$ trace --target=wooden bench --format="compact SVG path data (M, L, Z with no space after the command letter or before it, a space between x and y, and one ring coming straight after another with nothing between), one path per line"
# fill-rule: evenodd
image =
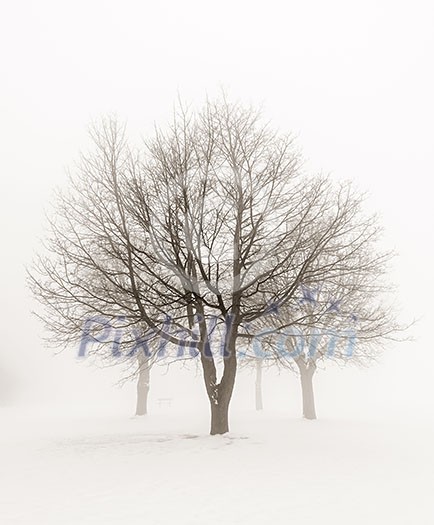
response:
M157 399L158 407L160 408L163 406L171 407L172 402L172 398L159 398Z

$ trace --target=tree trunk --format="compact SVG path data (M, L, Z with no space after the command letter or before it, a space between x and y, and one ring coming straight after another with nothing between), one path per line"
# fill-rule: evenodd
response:
M225 358L223 375L220 383L214 386L211 396L209 395L211 411L211 428L210 433L211 435L222 434L229 432L229 424L228 420L229 416L229 406L235 382L236 368L236 357L234 351L231 355Z
M212 435L223 434L229 432L229 423L228 419L229 415L229 403L219 402L221 403L215 403L211 402L211 427L210 434Z
M300 374L302 391L303 413L303 417L307 419L312 420L316 419L316 415L314 395L313 384L313 377L316 367L312 366L308 367L304 366L305 367L300 367Z
M236 353L236 345L237 333L232 326L231 331L224 345L224 367L221 382L217 384L217 378L214 358L201 349L201 358L204 374L204 379L208 396L210 402L211 418L211 425L210 434L212 435L228 433L229 429L229 425L228 421L229 415L229 406L232 395L235 382L237 364Z
M262 359L257 358L256 361L256 371L255 394L255 406L257 411L263 410L262 386Z
M136 415L138 416L147 415L147 408L148 396L150 384L150 369L149 358L140 354L138 357L139 368L139 372L137 384L137 394Z

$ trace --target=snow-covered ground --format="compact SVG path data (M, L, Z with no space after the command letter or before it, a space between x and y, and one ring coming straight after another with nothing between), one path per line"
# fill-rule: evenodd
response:
M169 408L146 418L129 418L121 416L84 417L20 412L15 409L0 409L2 428L0 442L0 523L7 525L20 524L62 525L73 524L174 524L199 525L274 524L430 524L434 523L434 426L420 420L401 423L390 420L337 420L325 419L311 422L289 417L282 413L257 413L245 411L232 414L232 431L229 435L212 437L205 434L203 415L174 415Z

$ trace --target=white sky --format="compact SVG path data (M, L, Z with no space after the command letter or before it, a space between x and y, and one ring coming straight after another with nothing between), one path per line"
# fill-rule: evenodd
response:
M111 111L128 120L134 134L151 130L153 122L168 119L178 93L190 102L200 101L224 87L231 97L264 104L265 113L280 129L294 131L313 171L331 172L338 178L351 178L371 193L370 206L381 211L388 243L400 253L393 276L401 288L399 300L408 319L424 316L413 330L417 342L388 353L379 368L369 376L376 396L383 396L384 402L413 404L412 396L423 395L428 403L432 396L429 364L434 364L431 336L434 256L432 203L434 95L434 7L430 1L380 1L216 2L74 1L3 1L0 7L0 167L2 250L0 279L2 296L0 366L28 379L23 367L41 370L49 383L55 371L66 377L74 363L52 365L37 336L38 326L30 317L23 267L37 248L42 231L43 209L48 207L52 188L65 180L65 166L71 166L79 150L87 147L86 128L91 119ZM416 362L424 366L416 379ZM24 355L30 367L19 365Z

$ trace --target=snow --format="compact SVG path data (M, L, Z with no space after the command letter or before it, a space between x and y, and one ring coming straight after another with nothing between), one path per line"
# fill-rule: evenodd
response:
M207 436L202 414L189 413L175 416L170 410L141 418L128 418L117 414L84 417L68 414L29 413L22 410L2 408L0 412L2 427L0 442L0 524L128 524L189 524L313 524L432 524L434 520L432 496L434 465L433 439L434 425L420 420L402 422L390 420L347 420L329 419L306 421L276 412L257 413L245 410L231 415L233 433L223 436Z

